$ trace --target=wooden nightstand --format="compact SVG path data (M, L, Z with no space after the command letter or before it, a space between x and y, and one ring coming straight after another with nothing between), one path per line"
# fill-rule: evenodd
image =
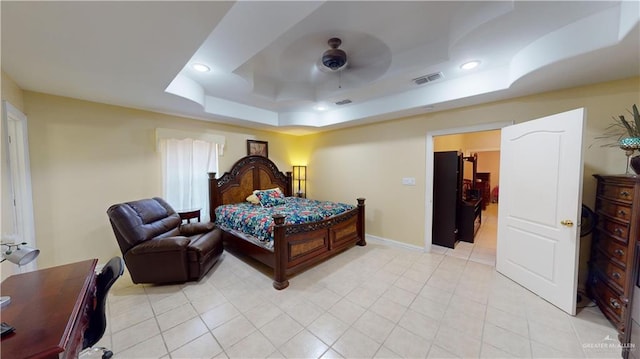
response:
M178 213L180 217L183 221L186 220L188 224L189 223L190 223L192 219L197 219L197 222L200 222L201 216L200 212L202 211L199 209L187 209L185 210L179 211Z

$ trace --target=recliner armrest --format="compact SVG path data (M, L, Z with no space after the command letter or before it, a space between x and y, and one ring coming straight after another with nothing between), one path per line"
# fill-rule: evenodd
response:
M130 249L129 253L133 255L138 255L146 253L153 253L177 251L184 251L188 246L190 242L190 239L184 236L174 236L172 237L168 237L152 239L139 244Z
M210 222L197 222L195 223L191 223L181 224L179 228L180 234L186 236L192 236L198 234L205 233L213 230L215 227L214 223Z

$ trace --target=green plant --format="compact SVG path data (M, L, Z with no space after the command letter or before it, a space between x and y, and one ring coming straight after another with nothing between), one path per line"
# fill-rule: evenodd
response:
M618 146L618 143L621 139L630 137L635 138L640 138L640 113L636 104L634 104L631 111L627 111L632 115L633 120L627 120L624 115L620 115L617 117L613 117L614 123L607 127L606 132L601 136L595 138L599 139L608 139L615 138L617 142L613 144L609 144L604 146Z

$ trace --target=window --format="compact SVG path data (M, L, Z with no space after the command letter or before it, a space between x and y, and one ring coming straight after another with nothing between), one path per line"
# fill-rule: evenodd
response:
M201 209L201 221L209 222L208 193L208 172L218 172L218 157L222 152L224 144L224 137L216 135L184 132L176 130L157 129L158 146L162 159L163 197L176 211L191 209Z

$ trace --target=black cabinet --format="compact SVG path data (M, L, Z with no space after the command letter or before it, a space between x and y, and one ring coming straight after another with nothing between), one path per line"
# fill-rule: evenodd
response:
M483 198L470 201L462 201L458 209L458 218L459 240L472 243L474 242L474 238L482 222L482 206Z
M432 243L438 245L450 248L454 248L458 240L457 215L458 204L461 198L462 182L462 155L456 151L434 152L434 172L433 195L433 214L432 237Z

